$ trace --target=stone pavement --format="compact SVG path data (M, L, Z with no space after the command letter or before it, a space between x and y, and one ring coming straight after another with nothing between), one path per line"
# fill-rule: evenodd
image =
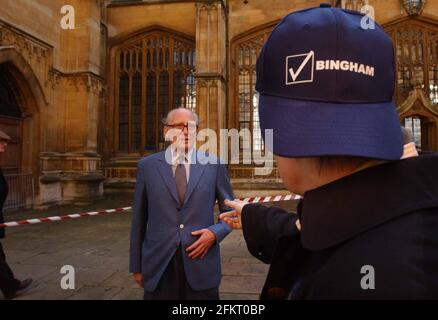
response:
M34 278L35 283L29 291L16 299L142 299L142 290L137 288L132 276L128 272L128 252L129 246L130 212L103 215L59 222L52 222L8 228L6 238L2 242L9 263L17 278L23 279L29 277ZM221 243L222 263L222 283L220 289L221 299L257 299L267 273L268 266L260 262L249 254L241 231L234 231ZM89 211L99 209L105 209L131 205L132 195L126 194L119 194L86 206L58 206L47 210L11 212L6 214L7 221ZM70 265L75 268L76 286L74 290L63 290L60 286L62 275L60 271L63 265ZM293 208L293 204L282 203L282 206Z

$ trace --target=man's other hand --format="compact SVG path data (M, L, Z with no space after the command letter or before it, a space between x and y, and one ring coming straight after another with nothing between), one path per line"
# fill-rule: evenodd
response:
M246 203L242 201L238 200L225 200L225 205L235 210L227 212L226 212L219 215L219 219L223 220L226 223L233 229L242 229L241 218L241 213L243 208Z
M198 258L203 259L212 245L216 242L216 236L213 232L208 229L200 229L202 230L197 230L191 233L194 236L201 236L193 244L186 249L190 258L194 259Z
M137 284L140 288L143 288L143 277L141 273L134 273L134 278Z

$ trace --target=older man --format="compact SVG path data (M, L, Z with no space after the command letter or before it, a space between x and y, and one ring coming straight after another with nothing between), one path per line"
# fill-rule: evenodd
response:
M170 146L167 150L141 159L138 165L131 235L130 260L130 270L139 286L144 288L144 298L148 300L169 299L219 299L218 290L221 276L219 242L232 230L225 222L214 223L214 206L217 199L221 213L227 210L224 204L224 199L233 199L233 194L225 166L209 156L210 162L205 165L206 155L194 148L194 139L189 139L189 123L198 123L198 116L193 112L183 107L170 111L165 121L164 134L172 133L174 138Z

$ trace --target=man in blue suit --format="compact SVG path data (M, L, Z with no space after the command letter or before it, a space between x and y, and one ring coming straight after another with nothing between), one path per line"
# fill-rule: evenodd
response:
M150 300L179 299L219 299L218 289L221 278L220 252L219 244L232 229L224 222L214 223L214 206L217 199L221 213L229 210L224 204L224 199L234 199L232 190L225 166L216 161L205 164L207 155L195 149L193 139L189 139L189 123L198 123L198 116L193 112L183 107L171 111L165 120L164 135L171 130L177 135L167 150L141 159L138 164L131 234L130 257L130 270L139 286L144 288L144 299Z

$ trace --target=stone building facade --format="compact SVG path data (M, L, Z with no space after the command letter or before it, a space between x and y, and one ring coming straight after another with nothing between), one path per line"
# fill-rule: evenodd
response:
M108 193L132 188L135 178L135 166L140 157L164 148L160 120L172 107L183 106L196 110L202 120L201 127L217 130L224 128L249 129L253 134L249 143L252 149L263 149L255 103L255 63L258 52L273 28L286 13L319 5L320 1L306 0L212 0L203 1L167 0L120 1L98 0L0 0L0 127L14 138L7 152L0 159L0 165L6 172L31 174L35 182L36 205L75 201L89 201ZM330 4L358 11L366 4L373 6L376 21L393 37L397 59L397 85L395 97L402 123L412 129L419 149L438 151L438 1L427 1L421 11L408 13L401 0L332 0ZM254 176L254 164L228 166L236 188L263 189L280 187L275 167L270 176ZM74 8L75 29L63 29L60 23L67 13L60 11L66 4Z

